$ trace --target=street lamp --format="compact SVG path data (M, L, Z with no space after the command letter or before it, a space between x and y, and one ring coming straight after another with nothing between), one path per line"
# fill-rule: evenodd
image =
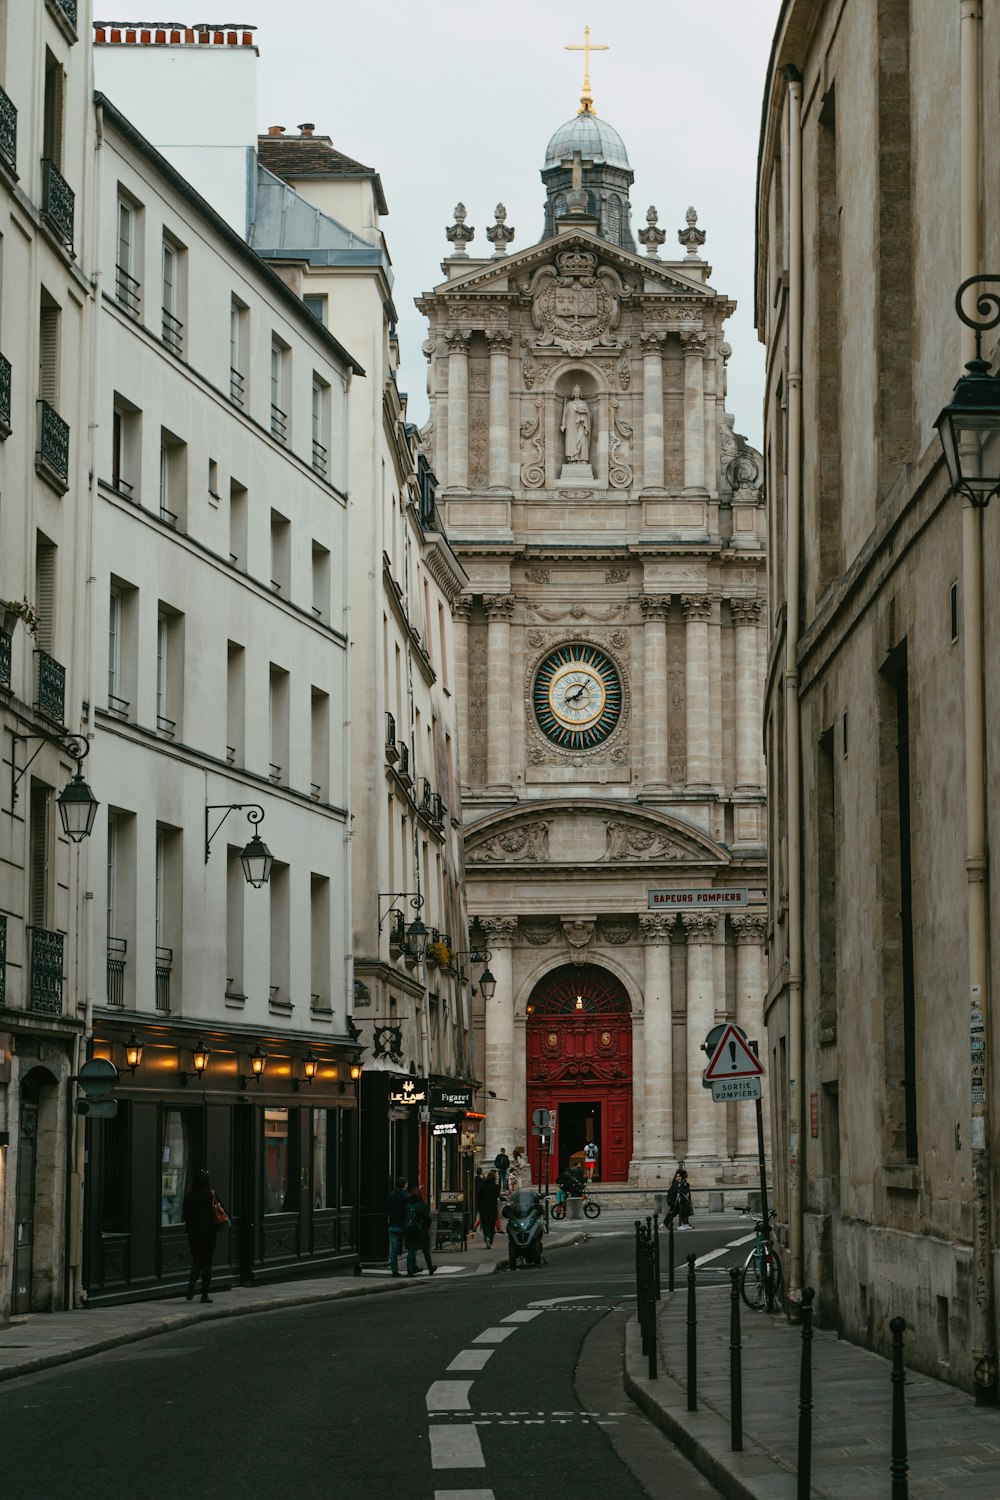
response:
M354 1054L350 1064L350 1076L353 1082L359 1081L362 1075L362 1069L361 1052L359 1051Z
M76 761L76 773L56 799L63 831L72 842L80 843L91 834L99 804L82 775L81 762L90 751L90 743L86 738L74 736L62 736L42 731L26 735L12 734L11 774L12 810L18 799L18 784L45 743L53 744ZM19 772L16 767L16 745L19 740L24 742L39 740L38 747Z
M388 916L397 909L396 903L403 900L409 900L410 907L418 913L405 931L407 953L419 963L425 956L428 938L428 930L419 915L424 903L424 899L419 891L415 893L404 892L394 893L379 893L379 912L378 929L380 933ZM383 909L381 903L385 900L390 904ZM400 912L400 923L403 916Z
M273 862L271 852L261 839L256 827L264 818L264 808L257 804L210 804L205 807L205 835L204 860L207 865L210 853L210 844L231 811L244 811L253 829L253 836L241 852L240 859L246 882L254 888L258 889L268 882ZM223 814L210 833L209 826L211 811L219 811Z
M193 1073L189 1074L181 1068L180 1075L183 1086L187 1086L190 1077L201 1078L207 1069L211 1050L204 1042L201 1035L192 1050Z
M967 290L982 283L1000 281L1000 276L985 275L969 278L961 284L956 295L956 311L961 321L976 332L976 357L965 365L967 373L961 376L955 386L951 402L943 408L935 424L939 435L953 491L962 494L975 506L983 508L1000 492L1000 445L993 445L992 461L984 463L990 436L1000 432L1000 377L991 374L991 364L981 357L982 332L1000 326L1000 295L994 292L977 294L975 302L978 318L967 314L962 305Z
M133 1076L141 1062L143 1051L143 1044L137 1037L133 1030L124 1045L126 1064Z
M485 968L479 978L479 989L484 999L488 1001L492 999L495 994L497 981L490 970Z
M311 1087L313 1080L317 1074L319 1058L310 1047L303 1060L304 1081ZM301 1080L294 1076L292 1080L294 1090L299 1091L301 1084Z

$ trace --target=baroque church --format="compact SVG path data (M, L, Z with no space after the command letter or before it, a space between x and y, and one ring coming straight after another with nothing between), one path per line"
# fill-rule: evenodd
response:
M492 998L476 997L476 1069L484 1084L485 1156L526 1146L536 1181L541 1167L531 1116L546 1108L554 1121L552 1176L593 1140L602 1181L664 1187L681 1161L698 1187L756 1182L756 1114L749 1103L715 1103L702 1081L706 1035L727 1020L763 1041L766 831L761 715L766 669L766 539L761 458L737 433L726 407L727 321L735 304L712 288L696 214L689 209L672 258L653 207L635 236L629 193L634 178L623 139L596 113L586 75L580 110L549 141L541 173L546 197L541 238L517 252L502 204L486 232L489 254L479 257L463 205L455 211L441 283L417 301L428 322L430 420L422 438L439 481L444 526L470 582L455 607L468 911L497 983Z

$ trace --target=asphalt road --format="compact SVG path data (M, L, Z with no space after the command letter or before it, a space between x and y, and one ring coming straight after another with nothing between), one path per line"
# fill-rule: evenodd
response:
M716 1493L623 1396L620 1375L623 1324L634 1305L632 1235L622 1217L605 1215L586 1244L557 1250L543 1267L489 1275L449 1274L401 1284L393 1293L218 1322L144 1342L0 1387L0 1458L5 1492L38 1500L166 1500L249 1497L450 1500L640 1500L669 1493L671 1500L702 1500ZM677 1236L678 1253L705 1254L746 1232L731 1222ZM702 1277L717 1280L738 1252L728 1252L706 1264Z

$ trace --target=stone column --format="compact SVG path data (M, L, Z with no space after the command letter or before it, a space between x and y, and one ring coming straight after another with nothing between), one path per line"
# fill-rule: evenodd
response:
M718 920L716 912L682 912L681 919L687 938L687 1019L688 1082L687 1093L687 1158L699 1163L718 1156L717 1140L720 1127L725 1138L725 1110L712 1100L711 1091L702 1086L699 1048L716 1022L715 1013L714 946ZM721 1121L716 1117L721 1109Z
M686 784L689 789L707 787L710 781L710 670L708 634L713 602L709 596L686 596L682 599L686 620L686 723L687 765Z
M512 1156L516 1123L514 1092L514 1014L513 947L517 926L517 917L478 917L490 956L490 970L497 981L494 998L485 1002L485 1029L484 1056L481 1064L486 1094L486 1159L490 1164L503 1145ZM522 1120L518 1134L523 1134L524 1126Z
M664 408L662 359L663 333L646 332L641 335L643 354L643 489L662 489L664 485Z
M759 785L760 746L762 734L760 701L758 691L758 657L757 638L761 602L757 599L734 599L729 600L735 632L735 787L741 790L757 789Z
M667 659L667 618L670 606L670 595L644 595L639 599L644 621L644 706L643 751L646 785L666 786L669 782Z
M643 1156L650 1163L645 1176L651 1179L654 1174L654 1161L668 1167L665 1175L669 1178L669 1164L673 1157L673 1097L671 966L670 934L675 920L674 914L654 913L639 916L639 922L645 946L644 984L644 1131Z
M763 1018L763 945L766 939L767 917L763 910L731 914L731 920L736 942L736 1023L750 1039L758 1041L766 1065L767 1044ZM748 1105L737 1105L737 1155L757 1158L756 1111ZM766 1078L761 1084L766 1087Z
M489 485L491 489L511 490L509 359L512 337L509 329L487 329L486 334L490 349L489 372Z
M707 345L704 335L691 332L680 335L684 351L684 400L685 422L684 461L685 491L701 495L706 492L705 467L704 410L704 357Z
M494 788L509 789L511 784L511 621L514 604L513 595L484 595L483 603L488 619L487 658L487 724L485 728L487 739L487 783Z
M451 607L454 624L454 645L453 654L454 686L457 704L457 715L461 738L460 743L468 743L469 706L468 701L468 634L472 603L471 596L460 596L453 601ZM462 785L463 791L467 789L468 764L465 757L456 756L460 763L458 767L459 775L463 776Z
M451 489L468 489L469 398L468 367L468 349L472 329L461 328L449 331L446 335L448 350L448 427L446 488Z

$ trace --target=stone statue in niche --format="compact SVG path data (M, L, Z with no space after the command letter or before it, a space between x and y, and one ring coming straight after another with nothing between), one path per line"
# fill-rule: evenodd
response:
M588 403L583 399L580 386L574 385L570 397L565 400L562 414L561 429L565 435L565 456L567 463L589 465L590 448L592 429L592 419Z

